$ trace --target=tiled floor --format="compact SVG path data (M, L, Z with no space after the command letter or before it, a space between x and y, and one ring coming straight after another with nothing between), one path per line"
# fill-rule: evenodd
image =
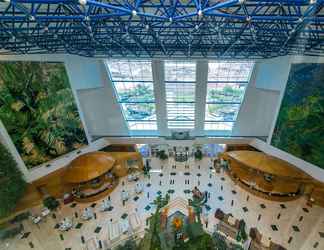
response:
M289 249L298 250L324 249L324 239L320 233L324 231L324 208L316 207L307 207L304 199L283 203L267 201L249 194L236 185L223 173L217 174L210 168L211 160L207 158L198 163L191 158L189 162L190 168L185 168L185 163L177 163L176 170L171 166L175 164L171 158L168 162L163 162L163 170L161 170L162 162L157 159L152 159L152 169L150 178L140 179L146 183L144 193L136 195L134 189L135 184L124 179L124 187L121 183L111 195L114 210L106 212L100 212L98 202L94 208L97 218L89 221L82 221L79 216L75 218L75 213L81 214L83 208L93 204L78 204L74 207L70 205L64 206L56 213L56 219L49 217L38 226L34 225L29 221L24 223L25 231L31 233L23 239L14 239L0 243L0 249L20 250L31 249L44 250L85 249L82 242L94 237L103 241L108 239L108 223L118 221L123 214L137 212L142 220L143 228L146 218L155 210L152 202L159 191L163 194L167 192L171 195L171 199L176 197L191 198L190 190L196 185L200 190L209 192L208 207L207 211L209 220L208 230L212 231L215 223L213 213L219 208L239 219L243 218L246 222L248 229L255 226L267 237ZM65 216L73 218L75 226L72 230L62 233L53 227ZM120 195L122 190L127 190L132 198L123 206ZM83 223L79 228L75 228L79 223ZM35 213L41 208L34 208Z

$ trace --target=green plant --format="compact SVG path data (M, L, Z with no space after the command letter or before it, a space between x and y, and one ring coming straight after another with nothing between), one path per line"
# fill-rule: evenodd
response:
M151 166L149 164L145 164L143 169L144 175L145 176L149 176L150 174Z
M242 240L244 243L247 239L247 235L245 229L245 222L243 219L239 221L239 230L237 236L237 240L240 241Z
M49 209L50 210L55 210L59 205L59 203L54 197L50 196L46 198L43 201L43 205Z
M22 176L22 175L17 166L16 162L5 146L0 143L0 218L7 216L12 212L16 205L18 201L24 193L26 187L26 183Z
M123 245L118 245L116 249L117 250L136 250L137 248L137 246L135 240L134 240L131 238L132 239L128 239Z
M324 93L323 89L324 73L324 65L321 63L300 63L291 65L291 67L280 109L271 141L271 145L324 169L324 108Z
M6 225L0 228L0 239L3 240L10 238L12 238L18 234L23 230L23 225L21 224L17 225Z
M157 156L158 156L160 160L164 160L168 159L168 156L165 152L165 150L160 150L157 152Z
M202 160L203 156L203 154L201 150L199 149L197 149L194 154L194 156L196 160Z
M81 147L87 143L86 138L74 99L72 91L69 85L69 81L63 63L16 62L0 62L0 118L27 167L31 168L38 165L53 159L59 156Z
M31 214L28 210L27 212L24 212L17 215L11 220L10 219L10 223L19 223L27 219L28 219Z

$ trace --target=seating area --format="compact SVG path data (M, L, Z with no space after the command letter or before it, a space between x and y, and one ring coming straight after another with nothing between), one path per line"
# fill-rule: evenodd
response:
M179 163L171 156L166 160L162 160L157 157L151 157L144 159L145 165L150 168L149 173L131 171L127 176L118 177L118 182L113 191L95 201L87 202L80 202L72 201L64 203L62 199L58 199L59 203L57 208L49 209L41 205L30 210L32 216L21 222L23 226L20 233L23 237L7 240L10 250L25 250L31 241L34 248L41 250L52 250L50 245L54 244L63 249L78 246L81 250L104 249L120 246L134 239L139 244L144 239L152 217L158 206L157 197L169 195L170 201L161 211L162 215L180 214L187 216L189 221L196 223L200 222L204 231L230 247L248 250L271 249L271 250L290 249L295 250L300 244L304 244L303 250L309 250L308 247L319 241L318 236L307 230L307 226L314 225L316 231L321 232L321 225L317 220L323 213L323 208L313 205L307 204L307 199L301 197L292 201L279 203L262 199L245 190L232 178L227 173L229 167L224 167L222 161L213 157L205 157L201 160L197 160L192 156L185 162ZM46 243L47 234L54 235ZM214 168L215 161L221 165ZM198 197L196 201L191 200ZM299 211L296 215L291 215Z

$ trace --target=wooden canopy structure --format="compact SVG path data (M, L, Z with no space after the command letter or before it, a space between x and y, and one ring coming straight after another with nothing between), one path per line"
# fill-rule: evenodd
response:
M96 152L92 152L84 154L78 157L71 162L66 168L64 175L64 180L68 183L79 183L86 182L101 176L106 173L114 167L115 160L109 153L97 151Z
M287 162L270 155L265 154L264 152L244 150L239 150L235 151L229 151L222 154L222 158L228 161L229 167L228 173L232 179L248 191L254 194L270 200L285 201L292 200L297 198L304 193L306 186L313 182L313 178L301 170Z
M301 170L285 161L270 155L268 155L263 152L244 150L237 151L229 151L224 154L229 158L257 171L276 176L289 178L309 180L311 177Z

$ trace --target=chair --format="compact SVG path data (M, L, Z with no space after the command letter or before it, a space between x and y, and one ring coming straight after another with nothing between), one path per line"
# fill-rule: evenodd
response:
M130 213L129 220L130 224L133 231L138 231L136 230L140 229L141 225L141 221L137 213L132 213L131 215Z
M120 237L120 230L119 223L117 222L113 223L109 223L108 226L108 237L111 242L116 242Z

